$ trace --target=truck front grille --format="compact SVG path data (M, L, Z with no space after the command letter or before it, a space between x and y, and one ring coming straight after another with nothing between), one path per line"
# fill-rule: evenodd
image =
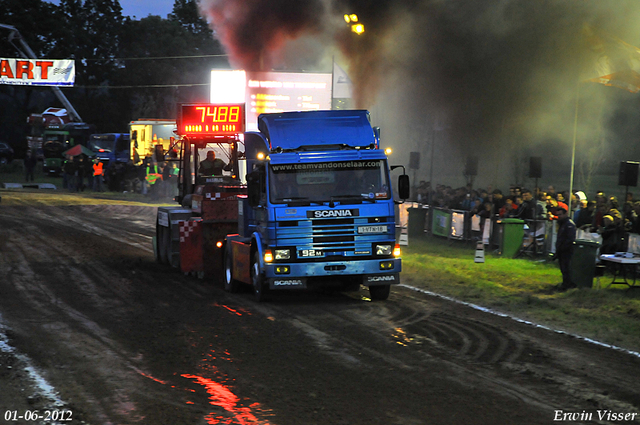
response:
M327 257L333 257L342 253L364 252L371 250L372 242L389 239L388 235L384 234L366 235L358 234L358 227L373 223L387 224L393 228L393 223L387 222L387 218L369 217L356 217L354 218L329 218L292 221L282 221L276 223L275 233L279 246L297 247L297 249L307 249L320 250L326 253Z

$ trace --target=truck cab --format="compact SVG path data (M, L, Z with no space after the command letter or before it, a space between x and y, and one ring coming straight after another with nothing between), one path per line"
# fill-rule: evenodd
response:
M107 165L111 163L128 163L130 156L130 135L125 133L109 133L105 134L92 134L89 139L88 146L96 155L99 160Z
M234 291L240 282L252 285L257 299L261 301L267 291L282 289L302 289L310 287L335 287L352 289L368 285L372 299L387 299L391 285L399 283L401 267L400 250L395 240L395 198L390 181L390 170L385 152L379 148L379 130L372 128L368 112L361 110L293 112L260 115L258 119L259 132L244 133L248 195L240 199L238 234L227 236L225 252L225 288ZM398 189L400 198L408 198L408 177L403 174L399 179Z

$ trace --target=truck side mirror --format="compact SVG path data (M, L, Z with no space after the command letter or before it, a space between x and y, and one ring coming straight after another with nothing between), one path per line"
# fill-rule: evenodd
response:
M405 174L403 174L398 176L398 193L400 198L404 200L408 199L410 196L410 183L409 176Z
M137 150L138 146L137 133L137 130L134 130L131 137L133 142L134 142L134 146Z
M374 134L375 140L376 148L379 149L381 137L381 132L380 127L373 127Z

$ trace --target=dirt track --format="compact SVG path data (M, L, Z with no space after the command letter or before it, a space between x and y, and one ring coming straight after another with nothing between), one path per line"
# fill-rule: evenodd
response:
M367 290L349 294L281 293L265 304L256 304L250 293L226 294L219 283L200 281L154 263L152 248L155 208L139 206L1 206L0 214L0 412L63 408L72 412L73 423L226 424L551 424L558 413L575 413L570 423L640 423L636 415L634 421L598 421L598 410L630 415L640 411L640 361L638 357L462 306L403 287L395 287L388 302L369 302ZM34 370L54 388L48 395L31 383Z

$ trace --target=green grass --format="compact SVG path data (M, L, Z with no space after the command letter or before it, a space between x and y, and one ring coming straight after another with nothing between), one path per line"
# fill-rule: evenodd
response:
M24 169L22 160L18 159L14 159L10 164L0 165L0 183L20 183L25 184L26 182ZM48 183L56 185L60 189L62 189L62 177L54 177L44 174L42 170L43 165L41 161L38 161L34 174L34 183Z
M565 292L557 292L552 288L561 282L561 274L556 263L529 259L513 259L500 257L490 252L485 252L485 263L474 263L475 245L469 243L453 242L433 236L417 240L413 238L408 246L403 249L403 264L402 283L482 306L526 320L635 351L640 351L640 289L626 290L626 286L614 286L606 288L613 276L607 275L601 278L602 289L575 289Z
M34 172L34 182L26 182L22 160L14 160L11 164L5 165L0 165L0 187L2 187L2 183L18 183L22 184L45 183L56 185L56 191L46 190L35 191L42 193L50 193L54 192L59 196L55 204L70 202L74 204L82 203L76 198L82 197L96 201L106 201L100 203L107 203L108 200L140 203L157 205L158 204L168 204L172 205L175 203L170 199L150 199L149 195L144 195L137 193L130 193L112 192L106 191L106 183L103 187L105 192L96 193L88 190L80 193L76 193L72 202L70 196L62 196L70 193L63 186L63 178L46 174L42 170L42 162L39 161ZM7 204L11 202L10 194L14 194L23 193L23 196L18 196L19 200L26 200L23 190L5 190L6 195L3 204ZM35 200L32 196L28 201L31 202ZM43 203L50 203L46 201Z

